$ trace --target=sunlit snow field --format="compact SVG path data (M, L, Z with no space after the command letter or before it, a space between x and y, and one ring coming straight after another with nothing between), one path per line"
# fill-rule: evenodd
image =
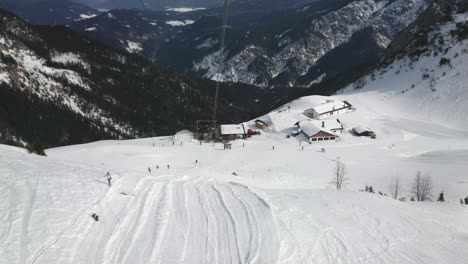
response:
M346 128L339 142L307 144L303 136L285 138L297 121L308 119L301 112L329 98L312 96L300 99L273 111L262 118L273 125L260 136L233 142L233 150L224 150L222 144L200 143L182 134L175 136L123 141L106 141L47 150L48 157L34 156L14 147L0 146L1 200L0 263L464 263L468 257L468 207L460 204L459 199L468 195L468 135L466 131L398 115L400 109L382 114L377 106L388 109L387 94L342 94L334 99L346 99L356 106L356 111L338 116ZM434 198L443 190L447 202L399 202L383 195L358 192L368 184L385 193L392 177L398 174L404 186L403 196L409 198L412 179L418 169L431 175L434 183ZM337 191L329 184L336 159L347 164L349 181L344 190ZM356 125L369 125L377 134L377 139L355 137L349 130ZM108 171L114 176L114 185L108 189L104 175ZM91 218L92 212L99 215L98 223Z

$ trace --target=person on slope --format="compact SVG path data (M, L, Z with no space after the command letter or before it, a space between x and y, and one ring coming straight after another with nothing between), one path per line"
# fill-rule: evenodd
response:
M104 177L106 177L108 181L108 186L110 187L111 186L111 182L112 178L109 172L108 171Z

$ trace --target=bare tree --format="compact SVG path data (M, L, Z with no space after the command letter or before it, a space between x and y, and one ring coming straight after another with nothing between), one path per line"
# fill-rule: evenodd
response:
M333 177L331 182L329 183L336 186L337 190L340 190L345 182L349 180L350 179L346 177L347 173L347 170L346 166L342 161L338 160L337 159L336 164L333 173Z
M388 186L388 190L391 195L394 199L398 199L399 196L401 192L402 186L401 187L399 176L394 176L391 180L390 184Z
M431 197L432 197L432 191L433 187L432 178L430 175L427 175L423 177L422 186L421 201L424 201Z
M432 183L432 179L431 176L427 175L423 175L422 171L418 171L413 181L412 188L411 186L412 192L416 197L417 201L424 201L431 197L432 196L431 192L433 187Z

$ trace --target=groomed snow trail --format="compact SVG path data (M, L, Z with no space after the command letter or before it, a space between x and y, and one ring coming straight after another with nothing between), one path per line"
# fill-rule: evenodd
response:
M82 229L78 228L74 232L84 232L80 243L76 244L75 254L72 258L72 263L184 263L277 263L279 246L274 219L267 203L256 195L248 188L242 185L231 183L221 183L189 179L188 175L183 177L169 176L151 176L140 179L133 193L119 193L117 185L101 202L98 208L100 220ZM120 201L120 205L116 205L116 201Z

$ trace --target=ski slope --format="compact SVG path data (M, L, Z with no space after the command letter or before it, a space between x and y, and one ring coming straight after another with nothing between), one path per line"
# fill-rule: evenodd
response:
M438 78L434 90L429 89L428 83L403 60L397 61L373 80L368 78L364 87L356 91L352 85L334 97L311 96L301 98L260 117L271 126L259 136L232 142L233 150L224 150L222 143L199 143L184 132L173 136L122 141L105 141L46 150L48 157L32 156L22 149L0 145L0 264L72 263L77 264L210 263L289 264L315 263L420 264L466 264L468 257L468 205L459 204L459 199L468 196L468 118L466 114L468 73L467 54L462 52L466 41L452 47L446 54L460 54L449 69L438 66L439 58L424 58L410 66L416 69L425 67ZM307 120L304 111L321 104L328 100L346 100L355 106L353 111L332 118L339 118L345 129L339 140L308 144L304 136L290 137L296 122ZM411 181L418 170L433 177L433 201L443 190L446 202L409 202ZM360 192L371 184L375 191L388 192L388 186L393 176L399 176L403 187L401 195L408 201L402 202L383 195ZM344 190L336 191L329 183L337 159L346 163L349 179ZM377 139L355 136L350 129L360 125L368 127L377 133ZM113 184L109 189L104 175L108 171L113 175ZM94 213L99 216L99 222L90 217ZM250 128L255 129L254 122L245 123Z
M432 124L412 119L410 130L406 125L407 120L393 119L362 103L373 98L362 95L341 95L333 99L346 97L356 104L356 111L338 116L346 128L339 141L307 145L301 136L286 138L295 122L308 118L301 113L306 109L329 98L315 96L302 98L261 117L273 125L260 136L233 142L233 150L223 150L222 144L200 143L183 134L175 136L123 141L105 141L47 150L48 157L35 156L15 147L0 146L1 176L0 263L321 263L465 263L468 256L468 207L460 204L458 199L468 195L467 161L468 153L468 132L443 126L435 132L429 129ZM447 203L400 202L388 197L358 191L369 185L384 192L392 176L399 175L404 186L403 196L410 198L409 186L415 172L420 169L432 175L434 182L434 196L440 191L445 191ZM334 163L338 158L347 164L350 180L345 190L337 192L329 183ZM371 126L378 134L377 140L355 137L348 130L357 123ZM107 170L114 176L114 184L109 189L104 176ZM99 215L98 223L90 217L93 212Z

